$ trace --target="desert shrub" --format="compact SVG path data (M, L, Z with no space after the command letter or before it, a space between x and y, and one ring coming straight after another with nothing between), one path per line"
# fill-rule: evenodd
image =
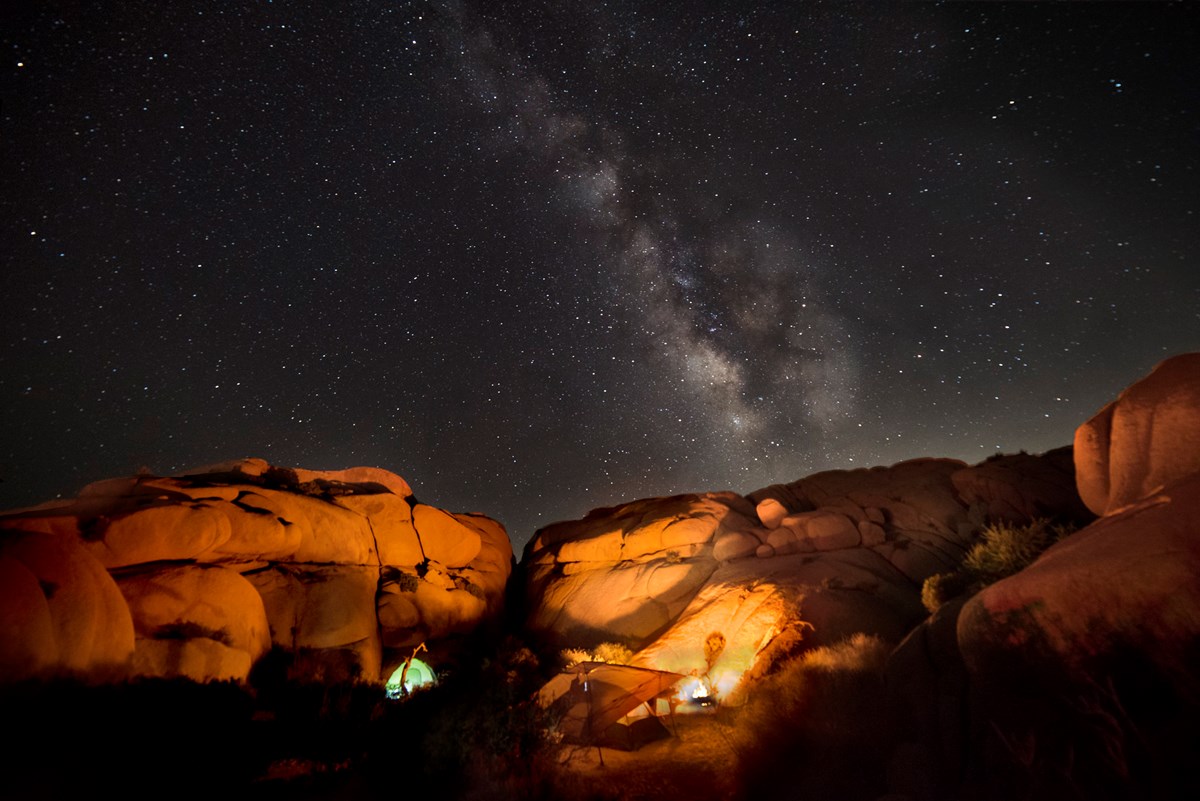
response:
M980 533L980 540L973 545L956 571L934 575L926 579L922 588L922 603L931 614L947 601L967 593L973 593L1001 579L1014 574L1029 566L1051 545L1075 531L1073 526L1055 523L1045 519L1037 519L1025 525L1016 525L1004 522L989 524Z
M970 586L970 579L964 572L956 572L936 574L927 578L923 584L921 596L922 603L928 612L933 613L946 602L963 594Z
M232 644L231 638L226 628L213 629L191 621L182 621L161 626L151 634L153 639L162 640L175 639L186 640L200 638L207 638L228 646Z
M605 642L590 650L579 648L570 648L562 650L559 655L565 668L571 668L583 662L593 661L621 665L631 664L634 654L631 649L622 644L613 642Z
M417 576L392 566L384 566L381 570L381 583L394 585L400 592L416 592L418 585L418 578Z
M573 648L569 648L560 651L560 657L563 662L565 667L569 669L583 662L590 661L592 657L591 653L585 649Z
M984 528L981 534L982 540L973 546L963 561L963 568L970 574L985 582L990 583L1020 571L1032 563L1055 539L1049 521L1040 519L1023 526L1016 526L1005 523L992 524Z
M816 648L804 653L801 659L802 668L808 672L821 671L828 673L844 672L849 673L881 672L892 649L878 637L859 633L834 645Z
M625 665L630 663L633 658L633 651L629 648L619 643L609 642L599 644L591 653L595 661L605 662L610 664Z

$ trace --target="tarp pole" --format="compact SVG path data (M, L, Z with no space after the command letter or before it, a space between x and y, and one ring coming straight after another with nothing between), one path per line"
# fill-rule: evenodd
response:
M592 728L593 716L593 701L591 683L585 675L584 688L588 701L588 714L586 722L587 734L588 739L596 743L600 766L604 767L604 762L602 753L602 749Z

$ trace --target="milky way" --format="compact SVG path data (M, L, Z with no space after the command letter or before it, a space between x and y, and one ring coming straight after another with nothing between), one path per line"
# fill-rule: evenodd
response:
M1200 347L1195 10L1186 4L850 5L484 3L362 4L122 4L102 11L49 2L3 12L4 321L0 321L1 506L33 504L113 474L178 471L247 454L310 468L379 465L406 476L424 501L499 518L520 547L538 525L639 496L716 489L750 490L826 468L871 466L929 454L965 459L1069 444L1075 426L1164 356Z

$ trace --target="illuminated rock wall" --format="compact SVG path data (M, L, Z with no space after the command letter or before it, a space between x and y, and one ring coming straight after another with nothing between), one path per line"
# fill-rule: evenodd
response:
M272 646L319 665L324 652L354 677L376 681L391 667L391 651L469 631L499 616L512 563L511 544L501 524L478 515L456 515L416 502L407 484L396 475L370 467L328 472L275 467L251 458L169 478L142 476L102 481L86 487L78 498L0 516L0 630L6 644L0 663L0 680L11 681L29 676L67 674L103 680L139 675L242 680Z
M541 530L527 547L522 562L530 629L564 647L589 647L601 641L619 641L637 649L636 664L709 678L718 694L728 694L767 649L801 635L806 646L832 643L861 631L897 641L926 614L920 602L921 583L930 575L956 569L983 523L1001 520L1020 523L1043 515L1077 519L1090 517L1075 492L1070 448L1039 455L1002 456L972 467L949 459L918 459L883 468L826 472L743 496L727 492L641 500L614 508L595 510L582 520L558 523ZM710 634L724 645L715 653Z

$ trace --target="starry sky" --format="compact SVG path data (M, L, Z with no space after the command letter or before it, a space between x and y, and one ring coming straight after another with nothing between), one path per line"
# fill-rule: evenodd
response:
M828 468L867 467L925 455L980 461L997 452L1038 452L1070 442L1076 426L1166 355L1200 348L1200 64L1200 8L1187 4L645 3L641 2L6 3L0 30L3 204L0 342L0 509L76 493L86 482L145 469L165 474L246 455L310 469L378 465L405 476L423 502L500 519L519 550L539 525L638 497L725 488L745 492Z

